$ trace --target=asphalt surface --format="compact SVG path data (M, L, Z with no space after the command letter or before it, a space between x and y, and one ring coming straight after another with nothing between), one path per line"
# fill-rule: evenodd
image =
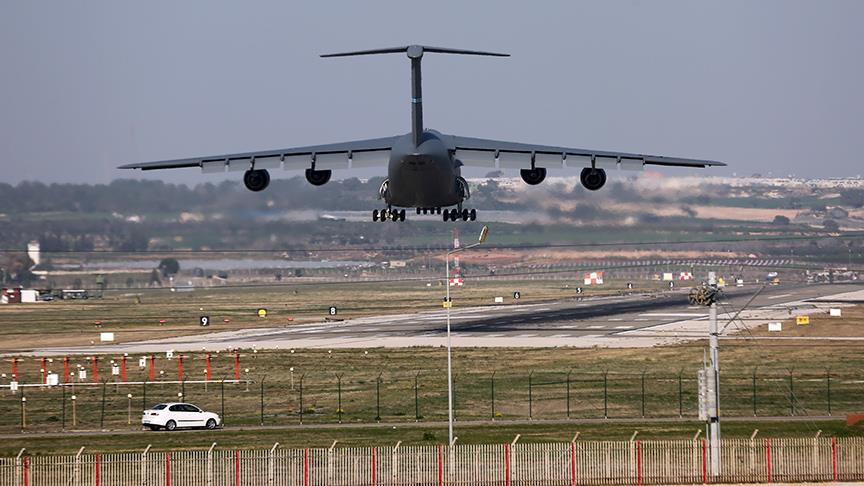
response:
M707 308L688 305L686 293L680 291L653 295L638 294L584 299L577 298L540 304L520 304L508 295L504 304L458 309L459 290L455 290L451 321L454 346L544 347L549 346L570 346L645 347L707 337ZM83 354L95 352L152 352L230 349L237 348L317 348L441 346L446 344L446 315L444 309L432 312L351 319L343 321L221 332L124 344L40 349L32 354ZM719 309L721 326L749 302L749 306L729 328L728 333L796 315L827 312L827 308L854 304L864 300L864 284L844 284L783 285L763 287L755 285L739 288L727 288Z

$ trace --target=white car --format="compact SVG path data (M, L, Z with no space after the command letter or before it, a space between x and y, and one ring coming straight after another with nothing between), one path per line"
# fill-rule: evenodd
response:
M143 412L142 419L142 425L148 427L152 430L157 430L161 428L171 431L181 428L190 428L201 427L209 429L214 429L221 425L221 420L217 413L206 412L191 404L185 403L160 403Z

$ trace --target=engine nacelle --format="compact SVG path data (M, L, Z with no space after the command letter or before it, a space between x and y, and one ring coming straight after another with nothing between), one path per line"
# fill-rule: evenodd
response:
M587 189L593 191L599 190L601 188L605 185L607 178L605 171L606 170L594 168L584 168L581 173L580 178L582 185Z
M267 170L260 169L256 170L249 170L245 172L243 180L247 189L254 192L258 192L262 191L268 187L270 182L270 176Z
M537 167L530 169L520 169L520 175L524 182L530 185L537 185L544 181L546 176L546 169L542 167Z
M313 185L317 186L321 186L327 183L330 179L332 174L332 170L315 170L310 168L305 170L305 176L308 182Z

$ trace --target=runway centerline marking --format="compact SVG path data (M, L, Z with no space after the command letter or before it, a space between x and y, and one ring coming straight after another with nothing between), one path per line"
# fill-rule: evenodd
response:
M641 317L707 317L707 315L702 313L644 313L640 314L637 314Z
M785 297L789 297L793 295L791 294L780 294L782 295L770 296L766 298L770 300L783 298Z

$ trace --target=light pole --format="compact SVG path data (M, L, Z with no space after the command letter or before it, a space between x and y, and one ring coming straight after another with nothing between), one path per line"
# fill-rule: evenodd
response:
M488 226L483 226L477 242L467 246L448 251L445 256L445 278L446 296L444 306L446 310L447 362L448 402L448 448L452 447L453 443L453 405L452 382L452 368L450 311L452 304L450 296L450 286L449 261L451 255L463 251L476 247L485 242L489 232Z

